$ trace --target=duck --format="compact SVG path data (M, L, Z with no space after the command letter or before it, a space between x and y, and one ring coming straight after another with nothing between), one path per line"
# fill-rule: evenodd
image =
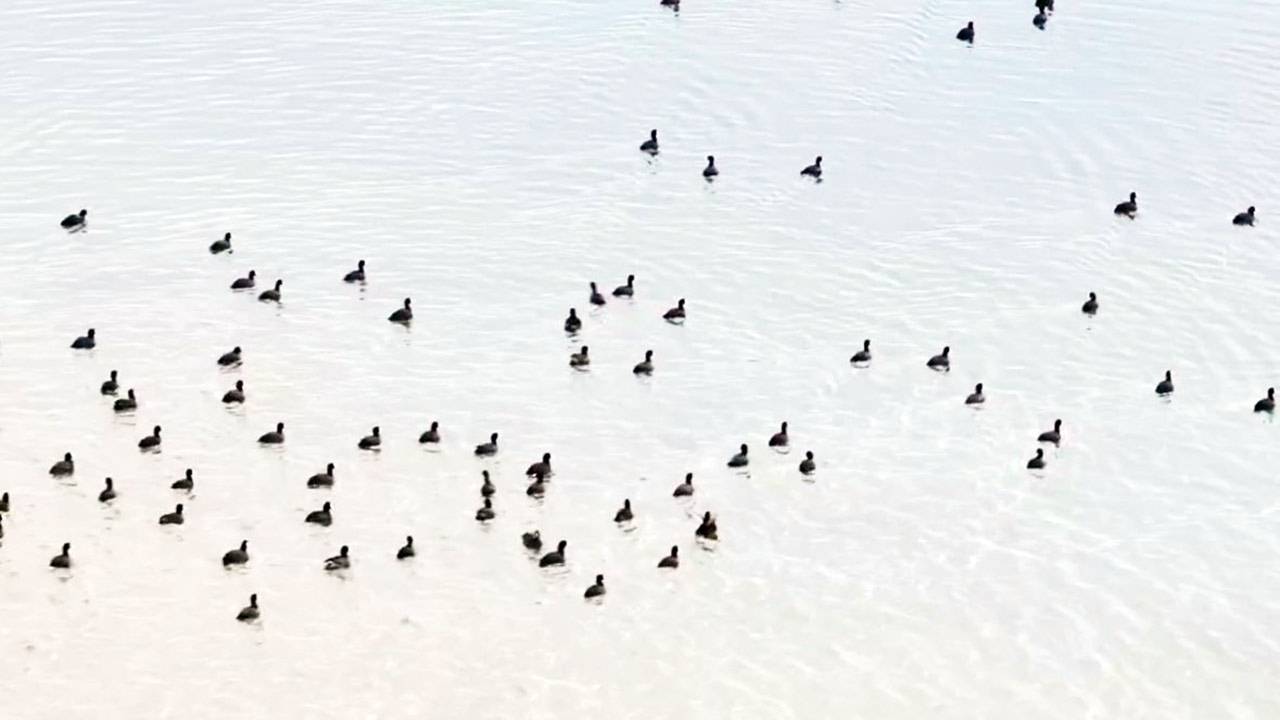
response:
M438 421L432 421L428 430L422 433L419 438L419 444L438 444L441 440Z
M814 459L814 453L811 451L806 451L805 458L799 465L799 472L805 475L812 474L816 469L816 463Z
M603 596L607 593L604 584L604 577L601 573L596 575L595 583L587 588L584 594L585 599L599 598Z
M110 477L106 477L104 483L104 489L98 494L98 501L102 503L107 503L115 499L117 496L114 486L113 479Z
M193 470L188 467L185 471L184 477L171 483L171 489L178 490L184 490L189 491L194 488Z
M161 426L158 425L153 428L153 433L140 439L138 444L139 450L154 450L159 449L161 442Z
M1274 413L1276 403L1275 400L1275 387L1268 388L1266 397L1257 401L1254 407L1254 413L1259 412Z
M74 463L71 452L67 452L62 460L55 463L50 467L49 474L56 477L71 476L74 472Z
M388 321L394 323L406 325L412 321L413 317L413 312L411 308L411 298L406 297L401 308L396 310L388 316Z
M669 309L664 313L663 318L669 322L682 321L686 318L685 303L685 299L681 297L675 307Z
M245 402L244 385L243 380L237 380L234 387L226 392L222 398L222 403L227 404L240 404Z
M715 164L715 158L711 155L706 156L707 164L702 173L702 175L708 182L719 175L719 171Z
M1057 445L1061 442L1061 433L1062 419L1055 419L1052 430L1042 432L1037 438L1037 442L1050 443Z
M708 510L704 514L700 524L695 533L696 537L711 540L718 540L718 530L716 521Z
M1041 30L1045 29L1048 17L1042 10L1033 17L1033 25Z
M0 497L0 512L5 513L10 512L11 505L9 492L5 491Z
M768 441L768 446L776 448L785 447L789 446L788 425L787 421L783 421L778 432L773 434ZM743 451L745 455L745 447Z
M231 251L231 232L226 232L223 239L214 241L209 247L209 252L212 254L218 254Z
M537 551L542 548L542 542L539 529L522 533L522 543L525 548L529 550Z
M862 350L858 351L849 359L852 364L866 364L870 363L872 356L870 348L871 344L870 339L864 339L863 347Z
M1123 215L1133 219L1137 211L1136 192L1130 192L1128 201L1117 204L1113 211L1115 215Z
M590 364L589 350L588 346L583 345L578 353L571 354L569 363L570 367L582 369L588 367Z
M247 550L247 540L242 540L238 548L227 551L222 558L222 563L224 567L246 564L249 560L249 554Z
M240 364L242 360L242 350L240 346L235 346L232 350L221 355L217 360L218 366L226 367Z
M546 489L545 475L539 472L535 477L534 481L527 487L526 494L531 497L540 498L545 495Z
M1253 226L1255 222L1255 217L1256 207L1250 206L1245 212L1237 214L1233 219L1233 224L1237 226Z
M325 571L333 571L342 570L350 568L351 562L349 554L349 547L343 544L338 555L326 559L324 565Z
M969 21L966 26L957 33L956 38L958 40L973 44L975 37L975 30L973 21Z
M252 622L258 620L260 616L260 612L258 604L258 595L255 593L250 595L249 605L241 609L235 618L241 622Z
M544 453L539 461L531 464L526 470L525 475L531 477L537 475L549 476L553 474L551 462L551 453Z
M475 447L474 454L477 456L494 456L498 451L498 433L491 434L488 442L479 444Z
M283 283L281 279L277 279L274 284L274 288L264 291L258 296L258 300L264 302L274 302L279 303L281 299L281 288Z
M640 145L640 151L645 152L651 155L657 155L659 152L659 147L656 129L652 129L649 138Z
M1046 462L1043 449L1037 449L1035 452L1035 456L1028 461L1026 465L1027 469L1031 469L1036 470L1045 468Z
M617 523L631 522L634 517L629 499L625 499L622 507L615 514L614 521Z
M234 279L230 286L230 289L235 290L243 290L255 288L256 283L256 271L251 269L247 276Z
M657 567L661 569L675 569L679 567L679 547L673 545L670 551L670 554L661 559L658 564Z
M582 326L582 321L577 315L576 308L570 308L568 316L564 322L564 331L571 334L579 331Z
M259 444L281 444L285 442L284 429L284 422L278 422L274 431L265 433L258 438Z
M565 555L568 541L560 540L556 550L551 551L543 555L539 562L539 567L561 566L565 564Z
M87 209L82 209L77 213L70 214L63 219L60 224L63 229L74 231L82 229L86 226L87 220Z
M1087 315L1094 315L1097 313L1099 306L1096 293L1094 292L1089 292L1088 298L1081 307L1081 312Z
M633 368L633 374L638 375L652 375L654 369L654 365L652 360L653 354L653 350L646 350L644 360L637 364Z
M612 295L616 297L634 297L634 288L635 274L629 274L625 284L617 287L612 291Z
M682 497L694 495L693 476L691 472L686 474L684 482L679 485L677 485L673 493L673 497Z
M162 514L159 518L159 525L179 525L184 524L184 505L181 503L177 503L173 512Z
M822 156L817 156L813 164L805 167L800 174L806 177L810 177L816 180L821 178L822 174Z
M598 290L596 282L590 282L590 293L589 300L592 305L603 306L607 303L604 297Z
M484 498L483 505L475 514L475 519L481 523L493 520L497 516L492 505L492 500L489 498Z
M1157 384L1155 391L1158 395L1168 395L1174 392L1174 387L1171 375L1171 371L1166 371L1164 379Z
M927 366L932 369L939 371L949 371L950 367L949 358L950 346L945 346L941 353L930 358L927 362Z
M64 569L70 568L72 564L71 558L69 552L71 545L64 542L61 548L61 553L53 557L49 563L50 567Z
M317 473L308 478L307 483L307 488L319 488L332 487L335 481L334 473L335 463L328 463L324 472Z
M740 451L731 457L727 464L731 468L738 468L747 466L749 462L747 452L748 454L748 447L745 443L740 446Z
M118 379L118 370L111 370L108 380L104 381L100 387L100 393L105 396L115 396L119 390Z
M358 441L358 449L369 450L375 450L379 449L382 441L380 435L380 426L374 426L371 430L371 434L365 436Z
M342 281L349 283L362 283L366 281L365 268L365 260L360 259L357 264L357 268L345 274Z
M326 528L332 524L331 502L326 501L320 510L315 510L308 513L305 517L304 523L316 524Z
M86 350L96 348L96 330L93 328L89 328L84 336L80 336L74 339L70 346L73 349Z
M1036 0L1035 5L1038 11L1045 12L1053 12L1054 6L1054 0Z
M397 560L403 560L415 557L416 555L416 551L414 547L414 541L412 536L406 536L406 543L398 549L396 556Z
M984 386L983 383L976 383L973 393L972 393L966 397L965 402L966 405L979 405L985 403L985 396L983 390Z
M491 482L490 473L486 470L482 470L482 485L480 490L482 497L487 498L493 496L496 492L496 486Z
M126 398L117 398L113 404L113 410L118 413L128 412L136 410L138 405L134 389L127 389Z
M678 11L680 3L680 0L660 0L660 6L673 8L674 10Z

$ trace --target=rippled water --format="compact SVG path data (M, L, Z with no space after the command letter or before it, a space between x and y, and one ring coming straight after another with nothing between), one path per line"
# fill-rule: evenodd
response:
M1278 426L1248 410L1280 377L1276 313L1280 6L1267 2L1061 2L1045 33L1031 27L1032 2L686 2L678 15L649 2L122 2L9 0L0 10L0 237L6 281L0 285L0 487L13 495L0 554L0 681L5 717L867 717L1275 717L1280 714ZM570 542L567 568L542 572L518 537L531 527ZM572 373L560 322L571 305L583 313L594 365ZM279 308L225 289L248 269L286 282ZM1023 470L1037 434L1061 416L1066 440L1040 475ZM141 399L137 414L117 416L96 390L113 367ZM544 502L527 499L521 470L548 450L558 471ZM636 273L637 298L589 310L586 282L610 288ZM498 519L486 528L473 522L482 467L495 473ZM245 572L225 572L217 560L246 537L253 559ZM73 483L51 480L45 469L67 450L79 461ZM782 419L791 421L792 453L770 454L764 443ZM333 491L307 490L304 480L332 460L339 470ZM263 622L246 627L233 619L252 591L261 594ZM166 428L162 453L143 456L134 445L157 422ZM694 543L698 515L718 514L720 543ZM346 578L320 570L343 543L356 559ZM418 314L409 331L383 320L408 295ZM415 438L435 418L446 436L439 452L421 450ZM865 336L874 341L874 366L856 371L846 362ZM387 438L382 453L360 453L354 443L376 423ZM739 442L752 443L750 474L723 467ZM86 206L89 231L67 236L57 219ZM688 324L670 327L659 316L680 297L689 298ZM288 426L283 452L253 442L279 420ZM500 431L501 456L481 463L470 446ZM78 564L66 575L45 566L65 540ZM923 361L949 343L953 372L930 374ZM1141 217L1120 221L1109 210L1134 189ZM337 520L325 530L301 522L328 499ZM369 261L367 288L338 282L360 257ZM250 401L228 411L217 400L239 378ZM598 571L610 590L598 607L580 597ZM634 148L657 126L663 153L651 162ZM804 450L815 451L820 472L806 483L795 470ZM100 347L76 354L65 346L92 325ZM650 347L658 369L650 381L628 372ZM160 528L155 518L185 501L187 524ZM687 470L699 489L690 503L669 496ZM245 365L220 372L215 357L241 344ZM673 543L685 561L674 574L653 568ZM639 517L627 530L610 521L628 496ZM192 467L197 489L185 499L167 486ZM1231 215L1257 204L1258 228L1232 228ZM212 258L206 245L230 230L236 252ZM821 185L796 176L819 153L825 158ZM1166 368L1178 384L1171 402L1151 393ZM121 494L110 508L94 501L107 474ZM970 17L979 30L973 49L951 39ZM979 380L989 400L978 412L961 402ZM393 559L406 533L418 538L414 562ZM708 153L723 171L713 186L698 177ZM1102 300L1095 320L1077 312L1090 289Z

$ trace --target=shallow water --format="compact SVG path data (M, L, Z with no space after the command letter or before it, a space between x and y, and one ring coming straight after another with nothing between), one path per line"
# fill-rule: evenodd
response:
M8 282L0 284L0 487L14 496L0 551L0 681L6 717L474 717L1259 718L1280 716L1280 509L1275 488L1280 426L1248 410L1280 378L1276 236L1280 5L1263 2L1063 2L1044 33L1031 27L1032 2L694 2L675 15L652 2L204 3L9 0L0 10L0 239ZM531 527L570 542L566 569L541 572L518 536ZM225 288L248 269L286 282L279 308ZM137 413L117 417L96 390L113 367L141 400ZM525 497L522 470L549 450L557 473L543 502ZM636 273L637 298L590 310L586 283L610 288ZM1023 467L1056 416L1066 437L1039 475ZM476 525L481 468L495 474L497 521ZM245 571L224 572L218 559L246 537L253 560ZM232 619L252 591L261 594L263 622L245 627ZM67 450L79 461L73 482L55 482L44 471ZM793 451L779 456L764 446L779 421L790 420ZM717 513L721 542L694 543L698 515ZM157 423L165 427L162 453L140 455L135 442ZM418 314L409 331L383 321L408 295ZM344 578L320 568L345 543L356 561ZM386 438L381 453L358 452L355 442L377 423ZM90 229L68 236L57 219L86 206ZM591 345L592 370L570 372L566 358L581 342ZM500 431L500 457L478 462L470 447ZM330 499L334 526L305 527L301 517ZM282 452L254 445L279 420L288 427ZM954 371L931 374L924 359L951 344ZM723 467L741 441L752 445L748 475ZM1140 193L1137 222L1109 212L1131 189ZM304 487L331 460L339 469L331 492ZM45 567L63 540L73 544L70 574ZM360 257L369 261L367 288L338 282ZM242 378L250 401L228 411L217 400ZM598 571L610 590L598 607L580 597ZM437 418L444 447L425 452L415 440ZM870 336L874 365L854 371L846 360ZM570 305L587 323L578 340L559 331ZM65 346L92 325L100 347L78 354ZM651 162L635 150L657 126L663 153ZM659 318L681 296L690 300L686 326ZM652 347L658 371L646 381L628 371ZM160 529L155 519L183 501L187 524ZM669 497L687 470L699 489L689 503ZM821 185L796 176L818 153L825 157ZM979 29L973 49L950 39L971 16ZM1257 204L1259 227L1232 228L1232 214ZM610 518L628 496L638 521L622 530ZM213 360L241 344L245 365L220 371ZM653 568L673 543L684 561L674 574ZM188 466L196 470L190 498L167 488ZM228 230L236 252L212 258L204 248ZM94 501L107 474L121 495L110 508ZM1168 402L1151 392L1167 368L1178 386ZM406 533L418 538L414 562L393 559ZM810 483L795 468L808 448L820 464ZM979 411L961 403L980 380L989 400ZM698 173L713 153L723 174L709 186ZM1077 311L1091 289L1103 307L1093 320Z

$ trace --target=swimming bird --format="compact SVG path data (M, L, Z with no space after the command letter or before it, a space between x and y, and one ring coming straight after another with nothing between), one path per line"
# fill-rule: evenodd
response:
M358 441L358 449L369 450L375 450L379 449L381 444L380 427L375 425L371 430L371 434L365 436Z
M546 476L550 476L553 472L551 464L551 453L544 453L539 461L531 464L526 470L526 476L534 476L540 474Z
M193 471L191 468L187 468L183 477L171 484L171 489L180 490L185 490L189 491L193 489L194 485Z
M307 487L313 488L332 487L335 481L334 472L335 466L333 462L328 463L324 472L313 474L307 481Z
M216 255L223 252L227 252L231 251L231 233L226 232L223 239L214 241L209 247L209 252Z
M1037 449L1035 452L1035 456L1028 461L1026 465L1027 469L1043 469L1046 465L1043 449Z
M1155 392L1160 395L1169 395L1174 391L1174 387L1171 375L1171 371L1166 371L1165 378L1156 385Z
M159 519L159 525L179 525L184 524L184 507L182 503L177 503L173 512L162 514Z
M682 321L686 318L685 305L685 298L680 298L676 307L671 308L666 311L662 317L669 322Z
M1233 219L1233 224L1239 226L1253 226L1255 222L1255 215L1256 207L1250 206L1247 211L1236 215Z
M439 425L438 421L432 421L428 430L424 431L419 438L419 442L423 444L435 444L440 442L441 438L439 431Z
M817 156L813 164L805 167L800 174L806 177L811 177L816 180L821 178L822 174L822 156Z
M1275 407L1275 387L1268 388L1266 397L1257 401L1254 407L1254 412L1261 412L1274 413Z
M522 535L522 544L527 549L536 551L542 549L542 543L539 530L535 530L530 532L524 532Z
M315 510L308 513L305 517L305 523L316 524L325 527L331 526L332 522L331 503L326 501L320 510Z
M112 370L108 380L104 381L100 387L100 394L108 396L114 396L118 391L118 370Z
M6 490L0 497L0 512L6 513L10 511L10 495Z
M113 480L111 477L105 478L105 488L99 493L98 498L99 502L106 503L116 498L116 492L114 488Z
M415 557L416 553L412 536L406 536L406 543L398 549L396 556L397 560L403 560Z
M568 333L576 333L581 329L582 323L581 319L577 316L575 308L570 308L568 316L564 322L564 330Z
M557 550L551 551L542 556L539 562L539 567L561 566L565 564L565 555L567 543L564 539L558 542Z
M96 330L93 328L89 328L85 336L80 336L74 339L70 346L73 349L92 349L96 347Z
M588 346L583 345L578 353L571 354L569 364L571 367L580 369L588 367L590 364L589 350Z
M412 321L413 317L413 312L411 308L411 298L404 298L403 306L392 313L388 317L388 321L395 323L406 325Z
M811 451L807 451L805 459L800 462L799 470L802 474L807 475L812 474L816 469L816 463L814 459L814 453Z
M602 574L598 574L595 579L595 583L587 588L584 594L585 599L599 598L603 596L607 593L604 584L604 577Z
M1137 211L1136 192L1130 192L1128 201L1117 204L1114 209L1114 214L1127 216L1131 219L1133 219Z
M242 350L240 346L235 346L232 350L221 355L217 361L217 365L225 367L240 364L242 360Z
M872 358L870 347L871 343L870 339L865 339L863 345L863 349L857 352L850 358L850 362L854 364L866 364L870 362Z
M727 464L731 468L738 468L748 466L748 447L745 443L740 446L740 451L731 457Z
M153 433L140 439L138 446L140 450L151 450L158 449L161 443L161 426L158 425L153 428Z
M527 488L526 492L527 496L540 498L544 496L546 491L545 475L539 471L534 480Z
M127 392L125 398L117 398L113 404L113 410L118 413L133 411L137 409L138 405L134 389L130 388Z
M946 345L941 353L930 358L927 362L928 367L938 371L949 371L950 367L949 357L950 347Z
M249 605L241 609L237 615L236 620L243 622L252 622L258 620L260 616L260 612L258 604L258 595L255 593L250 596Z
M674 10L678 11L680 3L680 0L660 0L660 6L673 8Z
M598 290L596 282L590 282L590 293L589 300L592 305L601 306L605 305L606 301L603 295Z
M484 498L483 505L476 513L475 519L480 522L484 522L492 520L497 516L493 508L491 498Z
M87 209L81 209L78 214L71 214L65 217L61 222L61 228L72 231L81 229L87 224Z
M491 433L489 442L480 444L475 447L474 454L478 456L494 456L498 451L498 433Z
M652 128L649 138L640 145L640 151L645 152L651 155L657 155L659 152L659 146L657 138L657 130Z
M258 296L258 300L264 302L274 302L279 303L281 299L281 288L283 283L281 279L277 279L273 289L270 289L263 292Z
M985 403L985 396L983 390L984 386L982 382L975 385L974 392L967 396L965 403L967 405L976 405Z
M70 543L63 543L60 554L53 557L49 563L50 567L63 569L70 568L72 564L71 558L69 552L71 546Z
M627 278L626 284L616 287L611 294L616 297L634 297L634 282L635 278L634 274L629 274Z
M787 447L789 444L788 427L788 423L783 420L779 431L771 436L768 442L768 447ZM743 451L745 455L745 447Z
M1048 19L1046 14L1042 11L1036 14L1033 18L1033 25L1042 30L1044 29Z
M1094 315L1097 313L1099 306L1096 293L1090 292L1087 299L1081 308L1082 313L1089 315Z
M74 463L71 452L66 452L62 461L55 462L50 468L49 473L56 477L71 476L74 472Z
M1037 442L1051 443L1055 445L1060 444L1061 438L1061 432L1062 420L1057 418L1054 422L1053 429L1041 433L1037 438Z
M654 365L652 361L653 354L653 350L647 350L643 361L637 364L633 368L633 374L640 375L651 375L654 369Z
M1038 11L1045 12L1053 12L1054 6L1054 0L1036 0L1035 5Z
M715 158L711 155L707 155L707 165L702 172L702 175L708 182L719 175L719 171L715 164Z
M238 548L227 551L222 558L222 563L225 567L233 565L239 565L246 564L249 560L249 554L247 550L247 540L242 540Z
M284 430L284 422L278 422L275 431L265 433L258 438L259 444L281 444L285 441Z
M623 507L618 510L615 514L614 521L617 523L631 522L634 518L631 506L631 503L629 499L625 499Z
M230 289L235 290L242 290L255 288L256 282L256 271L251 269L247 276L234 279L230 286Z
M491 481L489 472L486 470L482 470L482 477L481 496L487 498L493 496L496 492L496 486Z
M657 566L658 568L671 569L675 569L679 567L679 559L678 555L679 551L678 546L672 546L670 554L660 560Z
M338 555L325 559L324 569L327 571L332 571L348 569L351 564L349 553L349 547L343 544Z
M237 380L233 389L228 390L222 397L223 404L239 404L245 402L244 385L243 380Z
M969 21L966 26L959 31L956 36L956 39L972 44L975 38L975 30L973 21Z
M362 259L357 262L357 268L345 274L343 278L344 282L351 283L362 283L366 281L365 270L366 261Z
M687 473L684 482L677 486L676 487L673 493L673 497L679 497L690 496L694 494L693 479L693 473Z
M709 511L704 513L700 524L694 534L698 537L709 540L718 540L718 529L716 521Z

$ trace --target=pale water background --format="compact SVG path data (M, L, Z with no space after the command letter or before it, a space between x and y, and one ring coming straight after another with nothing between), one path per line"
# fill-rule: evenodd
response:
M1280 716L1280 426L1249 411L1280 374L1276 287L1280 206L1280 5L1273 2L1063 0L1046 33L1033 29L1031 1L687 2L678 16L650 1L136 2L9 0L0 10L0 489L14 494L0 555L0 712L4 718L170 717L497 718L1272 718ZM595 363L588 374L570 372L561 321L572 304L583 313ZM564 571L540 572L518 540L531 527L571 543ZM248 269L286 282L279 309L225 289ZM96 388L114 367L142 401L136 416L116 417ZM521 471L547 449L559 471L544 503L526 499ZM167 487L188 466L197 472L185 527L159 528L155 519L181 498ZM485 528L473 522L481 467L496 472L498 521ZM1022 469L1055 416L1067 439L1040 476ZM637 274L637 298L588 311L586 282L609 288ZM692 542L697 515L717 512L723 540L706 550ZM224 572L218 558L247 537L253 558L246 572ZM791 421L794 451L777 457L763 446L781 419ZM69 449L79 461L74 483L52 481L45 469ZM319 567L346 542L356 563L346 580ZM134 444L156 422L166 427L163 453L144 457ZM232 619L252 591L261 594L263 623L247 627ZM480 463L469 449L495 430L503 434L500 459ZM409 294L419 315L408 332L383 320ZM433 418L443 423L443 450L424 452L415 439ZM874 367L855 372L846 361L865 336L874 339ZM741 441L754 445L749 477L722 466ZM354 442L377 423L387 439L380 455L357 452ZM279 419L288 423L283 453L253 443ZM610 594L600 607L580 599L595 573L605 573ZM339 465L332 493L303 486L329 460ZM219 372L213 359L237 343L246 349L243 369ZM618 530L610 516L626 496L639 514L632 532ZM78 565L66 576L45 567L65 539ZM90 325L100 333L96 352L73 354L66 345ZM90 231L67 236L56 221L85 206ZM242 377L250 402L230 412L217 399ZM987 383L988 407L975 413L960 403L975 381ZM955 371L936 376L922 364L948 343ZM301 523L326 498L336 507L331 529ZM366 290L338 282L360 257L369 262ZM1141 219L1116 220L1110 210L1136 189ZM689 324L668 327L658 315L684 295ZM816 451L821 472L805 483L795 469L805 449ZM669 497L686 470L698 474L692 503ZM418 537L419 558L399 564L393 554L408 532ZM646 347L657 351L652 381L630 375ZM655 126L663 154L651 163L635 149ZM796 176L820 152L827 176L818 186ZM685 561L675 574L653 568L674 542ZM1166 368L1179 386L1171 403L1151 393ZM1232 214L1257 204L1259 227L1231 228ZM205 247L231 230L235 254L211 258ZM107 474L121 494L110 508L94 501ZM724 174L708 188L698 174L709 152ZM972 17L979 33L972 50L951 38ZM1077 312L1090 289L1102 298L1096 320Z

